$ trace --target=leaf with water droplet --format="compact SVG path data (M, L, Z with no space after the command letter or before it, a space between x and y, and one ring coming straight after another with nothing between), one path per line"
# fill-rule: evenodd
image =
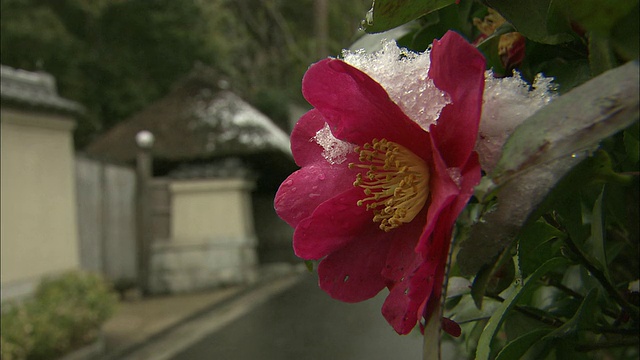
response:
M491 261L505 247L513 241L528 219L535 219L532 213L562 178L575 166L580 163L597 148L600 141L633 124L640 117L639 68L638 62L631 62L623 66L608 71L559 97L523 122L508 139L504 147L502 156L490 177L496 185L497 207L483 217L482 221L472 227L469 239L462 243L457 259L463 274L474 274L487 262ZM608 181L626 181L623 177L604 168L597 173ZM579 185L595 178L578 178Z
M455 0L374 0L370 11L366 15L366 19L362 21L362 26L365 31L369 33L376 33L388 30L407 23L433 11L455 3Z
M612 70L608 71L561 96L523 122L509 138L505 144L502 156L490 177L498 184L504 183L526 170L560 158L595 148L601 140L633 124L640 116L639 64L634 61Z

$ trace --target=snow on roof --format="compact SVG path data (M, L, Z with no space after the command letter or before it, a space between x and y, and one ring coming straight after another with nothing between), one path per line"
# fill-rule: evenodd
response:
M73 113L78 113L83 111L83 107L77 103L60 97L57 92L55 80L53 76L47 73L41 72L32 72L13 68L4 65L0 65L0 96L3 102L11 102L23 105Z

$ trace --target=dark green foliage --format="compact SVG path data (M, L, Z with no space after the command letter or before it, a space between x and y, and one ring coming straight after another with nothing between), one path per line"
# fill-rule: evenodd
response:
M224 0L202 1L141 0L93 1L71 0L1 0L2 9L0 31L2 64L27 70L43 70L55 76L61 95L79 102L86 107L87 113L80 119L76 133L76 146L82 148L96 136L167 93L173 83L188 73L197 62L208 65L230 80L231 89L246 99L256 101L260 109L286 129L288 121L288 104L293 101L302 103L300 81L309 64L331 54L336 55L352 41L357 32L361 15L366 9L366 1L345 3L329 1L328 22L328 54L317 54L315 44L313 2L309 0L297 2L276 0L266 1L232 1Z

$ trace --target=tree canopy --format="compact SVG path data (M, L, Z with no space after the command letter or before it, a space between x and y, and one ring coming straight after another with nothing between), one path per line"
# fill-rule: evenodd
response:
M286 130L288 126L288 103L300 101L300 80L308 65L322 56L336 54L356 36L360 20L368 5L368 1L348 2L328 2L327 16L328 24L327 45L330 53L319 55L316 50L314 1L252 0L237 1L221 0L191 0L178 2L170 0L50 0L1 0L1 62L6 65L27 70L48 72L56 77L60 95L82 103L88 110L79 121L76 137L77 146L82 147L99 134L166 93L172 84L191 70L196 62L212 67L230 80L232 89L253 103Z

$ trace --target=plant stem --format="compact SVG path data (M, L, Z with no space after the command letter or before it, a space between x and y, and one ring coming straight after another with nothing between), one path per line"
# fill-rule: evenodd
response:
M628 338L618 339L610 341L606 341L593 343L578 344L575 348L576 350L581 352L585 352L602 349L619 347L634 346L638 346L638 340L635 336L634 338Z
M541 322L545 324L556 328L561 326L565 323L561 320L551 315L542 316L534 312L529 309L516 305L513 309L528 317L536 320ZM492 295L488 294L484 295L495 300L502 302L504 302L503 298L497 295Z
M556 288L574 298L578 300L583 300L584 296L569 288L563 284L557 279L553 277L548 277L548 282L547 280L548 285L552 286ZM608 309L602 309L602 312L606 315L613 318L616 318L620 315Z

